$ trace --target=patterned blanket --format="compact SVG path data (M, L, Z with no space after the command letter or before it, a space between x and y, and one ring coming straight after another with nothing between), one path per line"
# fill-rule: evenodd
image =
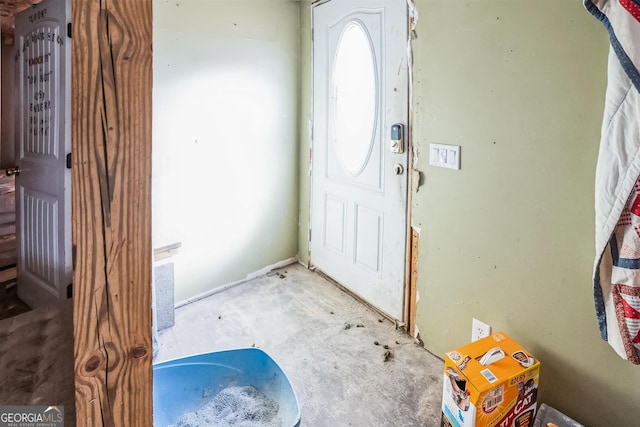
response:
M640 0L584 0L585 8L603 23L609 34L611 46L609 58L607 93L596 176L595 202L596 224L596 257L594 265L594 297L601 337L608 342L621 357L636 364L640 364L640 102Z

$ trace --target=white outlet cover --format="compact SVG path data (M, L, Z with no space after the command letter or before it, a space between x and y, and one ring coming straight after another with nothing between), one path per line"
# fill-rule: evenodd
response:
M472 324L472 328L471 341L473 342L485 337L489 336L491 333L491 326L475 318L473 318Z

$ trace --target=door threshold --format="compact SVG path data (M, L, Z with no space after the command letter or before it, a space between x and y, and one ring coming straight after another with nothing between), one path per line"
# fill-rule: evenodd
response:
M408 333L407 324L392 316L373 305L360 296L320 270L310 263L308 269L313 271L321 276L335 286L375 313L394 324L396 329L400 329L407 333Z

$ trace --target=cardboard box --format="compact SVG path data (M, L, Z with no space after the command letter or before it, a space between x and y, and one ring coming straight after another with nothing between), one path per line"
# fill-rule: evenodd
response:
M535 416L540 364L531 354L502 332L500 332L446 353L445 361L442 412L442 425L448 427L532 427Z

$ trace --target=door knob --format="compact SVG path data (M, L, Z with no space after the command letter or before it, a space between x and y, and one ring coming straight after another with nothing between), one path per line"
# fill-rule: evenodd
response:
M404 171L404 168L402 164L398 163L394 165L394 171L395 175L402 175Z
M8 168L6 170L6 175L8 176L17 175L15 176L19 175L20 171L19 165L14 167Z

